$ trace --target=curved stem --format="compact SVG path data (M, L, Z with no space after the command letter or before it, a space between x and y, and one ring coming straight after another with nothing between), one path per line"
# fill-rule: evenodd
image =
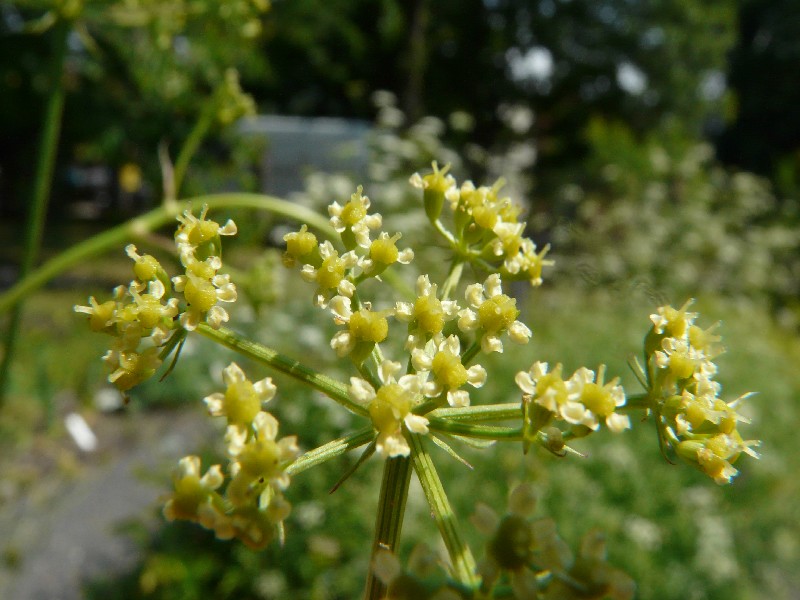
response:
M438 218L431 222L436 231L442 235L453 248L458 248L458 243L454 236L449 232Z
M272 196L244 193L226 193L201 196L179 202L171 202L94 236L76 245L61 253L18 282L0 297L0 313L4 312L28 294L38 289L62 272L111 248L120 246L129 240L146 234L174 220L177 215L191 207L207 204L210 209L239 208L248 208L267 211L288 218L306 223L327 236L335 239L336 233L330 225L327 218L306 208Z
M180 189L191 159L197 151L200 145L210 130L213 123L217 104L216 94L210 99L180 150L177 157L171 177L172 181L169 187L174 195L174 200L180 193Z
M345 384L326 375L317 372L296 360L283 355L272 349L247 339L241 337L231 330L222 327L216 330L205 323L200 323L196 330L200 334L245 356L266 365L295 379L325 394L344 407L354 413L363 416L369 416L366 408L353 402L350 398Z
M54 26L56 55L53 60L53 79L51 91L47 100L34 180L34 188L27 220L25 247L19 275L23 280L32 269L38 258L44 226L62 119L66 91L63 79L63 69L67 53L67 41L70 25L67 21L60 21ZM7 306L13 306L5 336L3 358L0 364L0 407L2 407L8 385L10 368L14 353L22 316L22 307L17 303L21 296Z

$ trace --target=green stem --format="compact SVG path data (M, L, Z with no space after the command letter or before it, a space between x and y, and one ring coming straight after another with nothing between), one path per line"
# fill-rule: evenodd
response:
M197 151L200 145L210 130L213 123L217 107L217 98L215 94L206 105L200 116L180 150L176 160L172 176L173 180L171 186L167 186L175 195L174 200L179 196L182 183L191 160Z
M436 409L427 415L430 418L434 418L472 422L517 420L522 417L521 403L506 403L504 404L481 405L453 408L449 407Z
M476 573L476 564L471 551L463 539L456 516L453 512L440 479L433 463L423 444L421 436L417 434L410 434L413 466L421 485L435 521L443 539L452 563L453 575L456 580L476 590L478 584L478 579Z
M298 474L308 469L370 442L375 436L375 431L370 425L349 435L330 442L305 453L287 467L285 471L288 475L293 476Z
M433 227L446 239L453 249L458 249L458 243L454 236L448 231L439 219L435 219L432 223Z
M27 221L25 246L19 276L23 280L32 270L38 258L46 215L61 126L65 96L65 88L63 78L63 69L67 53L67 41L70 25L68 21L58 21L54 27L55 41L55 55L53 59L52 86L46 107L34 180L34 189ZM0 409L3 406L8 385L9 375L22 317L22 307L17 301L9 305L13 307L6 330L3 359L0 365Z
M173 221L176 216L192 206L197 207L207 204L211 209L248 208L265 211L305 223L329 237L335 239L336 233L330 225L328 219L317 213L299 205L266 195L242 193L226 193L201 196L179 202L171 202L94 236L64 251L22 279L0 297L0 313L7 310L27 295L36 290L64 271L108 250L113 247L119 247L132 238L140 237Z
M456 422L445 419L428 417L430 428L435 431L479 439L511 441L517 441L521 440L523 436L523 432L521 428L514 428L494 426L476 425Z
M640 394L628 395L624 406L618 408L617 410L624 409L652 409L654 406L654 402L649 393L642 393Z
M317 372L296 360L281 354L272 349L240 336L231 330L222 327L215 329L205 323L200 323L196 331L205 337L214 341L256 361L266 365L295 379L325 394L350 411L361 416L369 416L366 408L353 402L350 398L345 384L323 374Z
M477 339L464 353L462 357L462 363L464 366L468 366L474 357L477 355L481 348Z
M451 266L447 277L442 287L442 300L446 300L449 299L451 293L457 286L463 272L464 263L456 259Z
M408 494L411 470L411 461L405 457L398 457L385 459L373 544L371 556L374 557L376 552L381 549L396 552L399 541ZM384 597L386 591L385 587L374 573L370 565L367 576L365 596L365 600L378 600Z

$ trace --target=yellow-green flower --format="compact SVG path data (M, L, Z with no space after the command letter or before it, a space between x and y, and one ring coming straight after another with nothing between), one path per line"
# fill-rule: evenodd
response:
M520 312L516 307L516 300L502 293L501 280L499 274L493 274L488 277L483 285L479 283L468 286L465 293L465 297L469 307L460 311L458 325L463 332L478 331L481 337L481 348L484 353L497 352L503 352L503 346L499 336L504 333L508 333L509 338L514 342L520 344L527 344L532 334L529 328L521 322L516 320Z
M396 379L396 375L403 369L400 363L386 360L379 367L379 378L382 384L377 391L365 380L353 376L350 381L349 394L354 401L367 407L374 426L377 432L376 449L379 454L386 457L409 456L410 448L403 434L403 426L413 433L427 434L428 430L428 421L425 417L412 414L412 409L421 402L424 376L417 374L407 374Z
M328 208L331 224L340 235L346 248L350 251L357 246L365 249L370 247L370 230L380 228L382 224L382 216L377 213L369 215L370 199L362 194L363 189L360 185L349 201L342 206L334 201Z
M188 456L181 459L174 477L174 492L167 501L163 509L164 516L171 521L177 519L198 521L198 513L203 505L211 504L214 491L222 485L224 478L219 465L213 465L202 477L200 476L201 462L200 458L196 456Z
M428 275L419 275L416 284L417 297L414 302L396 302L395 315L397 319L409 323L410 337L406 348L411 349L425 343L430 338L442 332L447 321L454 319L457 315L459 308L457 301L448 300L442 301L437 296L437 285L431 283Z
M315 305L325 308L327 301L335 294L351 298L355 291L355 286L348 276L349 271L360 264L359 258L354 252L349 251L340 256L333 246L329 241L324 241L318 248L321 263L316 267L310 263L303 266L300 273L304 281L316 283L318 287L315 297Z
M180 224L175 233L175 240L178 247L187 246L195 250L207 247L213 244L218 240L218 236L231 236L237 234L237 226L230 218L223 227L217 222L206 218L209 206L205 205L202 209L199 217L194 216L190 210L186 210L183 214L177 217ZM212 251L210 255L220 255Z
M402 234L397 233L390 237L387 232L381 232L376 240L372 241L369 247L369 251L368 258L363 261L362 265L364 272L372 276L377 276L394 263L408 264L414 259L414 252L409 247L399 251L396 245Z
M254 383L249 380L242 369L233 361L228 367L224 368L222 376L227 389L224 393L216 392L207 396L204 400L211 416L225 416L229 425L236 426L243 430L247 428L261 411L262 407L276 395L276 387L272 382L271 378L265 378Z
M392 314L393 310L373 311L366 307L353 312L350 298L342 296L335 296L330 303L330 309L336 325L346 325L345 329L338 331L331 340L331 348L335 350L338 356L352 355L357 362L363 361L366 356L376 344L382 342L388 337L389 327L387 317Z
M279 424L275 416L261 410L253 419L251 425L244 429L231 425L226 435L228 446L228 453L234 460L231 465L231 474L233 478L226 493L229 500L237 507L252 503L262 510L268 509L270 504L278 494L289 486L290 478L285 472L286 466L300 454L295 435L278 439Z
M283 262L286 267L292 267L299 261L303 259L308 259L312 257L319 246L316 236L311 232L309 232L306 224L303 224L299 231L286 234L283 238L287 245L286 251L283 256Z
M438 338L431 339L423 349L413 349L412 354L412 364L417 371L425 371L430 372L433 378L425 383L423 390L425 397L435 398L446 392L448 404L454 407L461 407L470 405L470 397L468 391L460 389L464 385L469 384L476 388L482 387L486 380L486 370L480 365L476 365L466 368L462 363L459 337L452 335L444 339Z
M186 330L194 330L203 318L212 327L216 329L229 320L229 316L226 310L217 304L220 302L233 303L237 298L237 291L228 274L217 274L222 265L218 256L212 256L202 261L197 260L193 253L184 250L181 254L181 259L186 269L185 275L175 276L172 280L175 291L182 292L187 303L187 307L180 317L180 323Z
M610 430L617 433L631 427L629 416L615 412L616 408L623 406L626 400L623 389L618 383L618 377L604 384L605 367L603 364L598 370L595 381L595 373L584 367L577 370L569 381L571 397L584 406L586 410L580 423L595 431L598 427L601 418Z
M457 193L456 182L452 175L446 174L451 165L446 165L443 169L439 170L438 165L435 161L432 164L433 172L424 176L414 173L409 180L412 186L423 190L423 201L426 214L431 221L435 221L440 216L445 198L450 195L455 191Z

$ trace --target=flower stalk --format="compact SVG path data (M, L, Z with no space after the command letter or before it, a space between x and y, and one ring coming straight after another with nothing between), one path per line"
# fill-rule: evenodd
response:
M19 273L19 279L24 280L32 270L38 258L47 211L60 131L66 92L63 79L63 72L68 49L67 44L70 23L63 19L56 22L54 28L56 53L52 62L52 87L47 101L34 180L34 189L27 220L24 254ZM19 303L23 296L18 296L13 301L8 303L4 309L12 308L5 336L3 358L0 364L0 409L2 409L8 387L10 369L18 336L22 315L22 307Z
M464 541L457 518L452 509L440 478L431 458L424 446L420 435L409 434L412 451L411 457L414 468L437 526L447 549L452 565L453 575L456 580L474 589L478 587L478 578L476 574L476 562L469 547Z
M298 458L290 465L286 469L286 473L291 476L298 474L312 467L316 466L370 442L374 437L374 432L372 427L365 427L353 433L325 444L307 452Z
M327 219L309 209L273 196L248 193L225 193L200 196L175 203L168 203L75 245L48 261L22 279L0 296L0 313L5 312L27 295L32 293L63 272L109 250L123 245L131 239L141 237L175 220L178 215L192 206L206 205L212 210L241 208L266 211L275 215L304 222L324 235L333 237L335 235Z
M372 546L372 557L381 550L396 552L400 537L408 495L411 471L411 460L407 457L388 458L384 463L383 474L376 518L375 533ZM384 597L386 587L376 575L371 568L367 576L365 596L365 600L378 600Z
M353 402L348 395L346 385L326 375L317 372L296 360L281 354L272 349L240 336L231 330L222 327L215 329L204 323L200 323L196 330L202 335L243 355L283 373L325 394L350 411L361 416L367 416L367 412L364 407Z

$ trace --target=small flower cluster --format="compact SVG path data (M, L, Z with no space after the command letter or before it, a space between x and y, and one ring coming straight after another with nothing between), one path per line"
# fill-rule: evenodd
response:
M74 306L75 312L89 315L89 326L93 331L106 333L115 338L103 359L110 373L108 380L121 391L125 392L153 375L162 363L164 356L185 331L194 329L202 319L216 329L228 319L227 311L216 305L218 301L231 302L236 299L236 290L229 277L218 273L222 265L220 257L220 235L234 235L237 227L229 220L224 227L206 217L206 207L197 218L188 211L178 218L180 222L175 238L181 261L186 270L185 274L170 279L160 262L150 254L141 255L133 244L126 246L126 253L133 261L134 280L128 285L115 288L112 299L102 303L90 296L88 306ZM183 295L184 302L170 294L174 291Z
M738 470L732 466L742 452L758 459L752 447L759 444L754 440L744 441L738 430L738 424L749 420L735 409L748 394L728 403L718 397L722 387L713 378L717 370L713 359L721 353L720 336L713 333L718 324L704 330L693 323L698 314L687 311L691 300L678 309L668 306L661 307L650 317L653 325L645 339L646 375L650 395L657 402L656 409L659 420L659 433L663 442L673 448L678 456L697 467L720 484L730 483Z
M367 406L378 434L377 451L387 456L407 456L410 450L402 431L402 423L410 432L427 433L427 420L410 412L416 406L431 398L435 404L462 407L470 405L470 393L462 388L467 384L475 388L483 386L487 377L486 370L479 364L468 365L471 359L480 348L485 352L503 352L501 334L507 333L513 342L524 344L530 339L531 331L515 318L519 315L514 300L502 293L499 276L491 275L485 285L473 284L467 288L466 298L471 308L459 309L458 302L437 298L437 285L431 284L427 275L421 275L417 282L418 296L414 302L397 302L395 309L375 311L367 303L357 312L352 311L350 298L338 296L331 300L330 307L335 323L347 326L334 336L330 346L341 356L350 355L354 362L360 365L389 334L388 318L393 316L408 323L405 348L410 354L412 372L395 381L394 376L400 369L400 363L384 360L378 371L378 379L383 386L376 391L366 379L352 377L350 394L355 401ZM475 334L477 339L469 350L462 352L460 336L455 333L445 336L445 325L455 319L459 334Z
M636 586L627 575L607 563L604 542L599 533L591 532L584 537L577 558L573 556L568 546L558 535L554 520L547 518L530 520L536 506L536 493L530 485L522 484L514 489L509 498L509 513L501 518L487 505L479 503L471 520L478 530L489 538L486 547L486 554L478 568L482 578L482 592L488 593L503 580L509 582L514 598L521 600L533 598L573 599L584 598L627 600L633 597Z
M277 528L289 515L292 507L282 494L290 483L285 469L299 454L296 438L292 436L278 439L278 420L271 414L262 410L262 406L274 397L276 389L269 378L253 383L236 363L232 363L222 371L226 392L212 394L204 399L212 416L224 416L228 422L226 436L230 480L223 494L219 491L225 482L225 477L219 465L213 465L201 476L201 461L196 455L182 458L174 478L174 491L164 506L164 514L168 520L178 519L194 521L211 530L221 539L237 538L253 549L263 548L273 539Z
M347 323L348 329L338 332L331 344L341 356L350 352L355 361L362 361L375 345L388 337L388 315L408 323L405 348L409 353L413 374L401 377L400 381L410 378L404 388L407 408L392 411L391 427L386 418L375 416L383 413L382 407L374 413L372 403L369 408L378 435L378 451L391 456L408 455L409 449L399 424L404 421L409 430L421 433L421 423L414 422L415 430L407 419L414 416L409 411L426 399L432 400L435 406L465 407L470 405L470 396L464 385L481 388L487 379L486 370L479 364L469 364L477 352L504 352L500 334L507 334L512 341L523 345L529 341L532 332L516 318L519 313L514 300L502 293L499 275L490 275L485 284L468 285L465 297L471 308L460 309L458 302L437 298L437 285L431 284L427 275L421 275L417 282L418 296L414 302L397 302L395 309L381 312L364 308L358 313L352 313L348 299L334 299L330 305L337 323ZM376 393L368 382L354 377L351 395L355 401L365 403L378 397L390 382L385 372L390 364L396 372L400 364L384 360L378 377L384 386ZM475 334L476 340L468 350L462 350L460 335ZM451 320L457 331L445 336L445 327ZM391 445L384 444L387 435L391 437ZM367 351L358 352L359 344ZM372 393L361 393L368 388Z
M220 236L231 236L237 234L237 226L229 219L223 227L216 222L206 219L207 207L204 207L198 219L188 210L178 219L181 223L175 234L175 240L182 265L185 269L185 274L172 278L175 291L183 293L186 303L186 310L181 314L180 322L183 328L192 331L202 319L216 329L229 319L228 313L217 302L234 302L237 298L236 286L230 282L230 275L217 273L222 266Z
M169 279L160 263L151 255L138 256L135 246L129 245L125 251L134 261L135 279L127 286L119 286L114 290L113 299L99 304L94 297L89 297L89 306L74 306L75 312L89 314L89 325L93 331L106 333L114 337L110 348L103 358L109 373L108 380L120 390L124 392L151 376L160 365L162 360L158 351L171 336L173 319L179 312L179 301L175 298L165 299Z
M329 206L330 221L346 251L340 254L331 241L320 242L305 226L285 236L284 264L288 267L300 266L303 279L317 285L314 304L329 310L336 325L340 327L331 340L331 348L341 357L349 357L362 371L363 377L352 378L350 393L353 400L367 407L377 433L376 448L381 455L406 456L411 452L403 430L419 433L427 432L427 419L412 413L413 408L431 400L430 409L440 406L464 407L470 405L470 394L463 386L482 387L488 375L482 366L470 363L477 353L503 352L502 335L516 343L526 344L532 333L520 320L516 300L503 293L501 276L497 273L490 274L484 282L467 286L464 296L465 306L447 298L448 290L456 286L457 276L441 288L425 274L418 276L414 301L397 301L394 306L379 310L360 297L360 287L367 279L379 277L393 263L407 264L414 258L412 249L398 250L396 244L401 235L380 231L383 221L380 214L369 212L370 202L360 187L343 207L335 202ZM408 353L409 373L396 379L400 363L384 359L378 345L390 338L390 324L393 319L407 324L404 348ZM377 375L371 377L364 375L365 362L372 355ZM471 337L475 341L462 350L462 341Z
M368 213L371 203L360 187L343 207L334 201L329 207L330 221L337 232L346 251L342 254L328 241L319 242L304 224L299 231L290 233L284 236L287 246L284 256L284 263L288 268L300 263L302 279L318 284L314 300L317 306L325 308L333 296L352 298L358 284L366 279L380 276L388 267L396 263L407 264L413 260L413 251L408 248L401 250L396 245L401 236L400 233L379 232L376 239L372 239L371 232L382 227L382 215Z
M612 432L620 432L630 427L630 417L614 411L625 404L625 394L616 377L605 383L605 366L601 365L596 373L582 366L568 379L563 379L561 363L550 371L548 364L536 361L527 371L519 371L514 379L523 393L524 436L526 450L534 440L556 454L564 454L564 437L581 437L598 429L601 419ZM555 421L562 421L570 425L569 431L565 433L551 424Z
M549 250L549 245L538 251L535 242L523 235L526 224L518 220L522 209L509 198L498 195L504 184L500 179L492 187L483 186L477 187L469 180L459 186L453 176L448 174L449 165L440 170L434 161L432 173L422 176L416 172L410 179L412 186L422 189L426 213L429 219L440 231L443 226L439 220L445 204L449 207L452 218L453 232L443 232L452 245L477 265L495 270L506 280L528 280L533 287L542 284L542 271L545 266L551 266L553 262L544 258Z

